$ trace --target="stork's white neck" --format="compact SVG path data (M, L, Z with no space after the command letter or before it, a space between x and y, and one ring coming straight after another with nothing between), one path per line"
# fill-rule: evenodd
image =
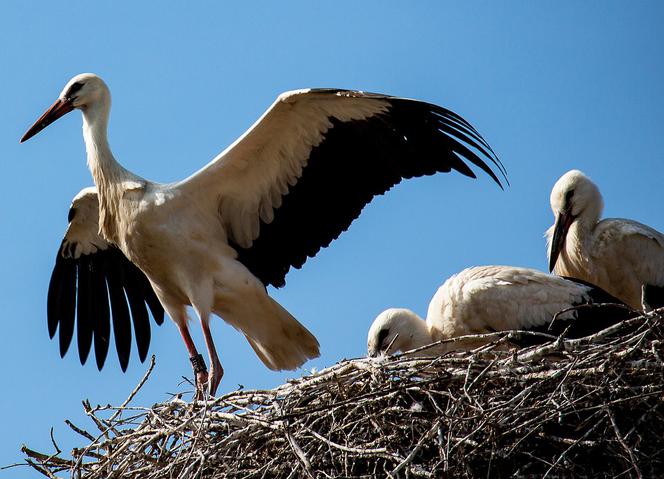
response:
M418 315L412 311L407 309L399 309L395 315L398 320L394 322L398 325L399 336L395 342L396 349L404 351L421 347L431 343L433 340L427 322Z
M603 203L600 196L587 206L585 210L581 212L570 228L568 236L572 245L584 256L588 256L590 248L594 241L594 232L603 210Z
M98 187L100 195L104 194L103 188L114 183L121 182L127 179L133 179L134 175L121 166L115 159L110 148L107 137L107 131L110 106L101 103L89 106L82 110L83 116L83 134L86 146L88 166Z
M107 137L107 130L110 107L110 98L106 101L102 100L83 109L83 134L86 146L87 162L97 188L99 197L99 232L106 240L119 244L119 239L117 235L120 211L120 203L127 182L141 181L141 179L121 166L114 157L110 148Z
M578 212L576 220L572 226L576 228L576 232L580 237L580 241L586 243L582 246L585 247L592 241L592 235L598 223L603 212L604 204L602 196L598 188L589 179L584 186L583 191L582 211Z
M590 257L594 240L594 230L597 224L598 216L592 215L582 214L573 222L569 229L565 239L565 243L554 269L555 274L576 277L583 277L588 275L591 267Z

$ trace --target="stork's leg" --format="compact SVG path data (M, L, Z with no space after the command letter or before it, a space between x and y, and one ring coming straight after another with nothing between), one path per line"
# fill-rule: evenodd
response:
M185 322L178 322L178 328L181 334L187 348L194 373L196 390L194 400L202 400L204 397L205 389L208 382L208 373L203 358L198 352L192 339L185 320Z
M217 354L216 350L209 326L209 315L205 315L201 317L201 324L202 330L209 355L210 369L208 389L210 396L214 396L218 386L221 381L224 372Z

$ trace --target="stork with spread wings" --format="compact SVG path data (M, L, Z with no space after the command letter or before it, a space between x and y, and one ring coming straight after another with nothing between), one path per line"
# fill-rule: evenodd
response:
M474 164L501 185L493 167L503 176L505 170L488 144L469 122L447 109L419 101L356 91L325 89L295 91L283 94L251 128L208 165L184 181L172 184L159 184L144 179L126 170L115 160L106 138L111 96L105 83L94 74L80 74L69 81L56 101L21 139L27 140L67 112L77 109L82 111L88 162L97 188L99 200L99 231L104 240L114 245L147 276L164 309L179 328L193 364L200 393L207 383L209 393L214 395L223 373L208 325L212 312L242 332L258 356L270 370L293 369L319 354L318 340L266 292L266 285L283 286L289 268L298 267L346 230L372 197L384 193L403 179L455 170L467 176L476 177L467 163ZM186 308L191 304L199 318L209 355L210 375L189 334Z

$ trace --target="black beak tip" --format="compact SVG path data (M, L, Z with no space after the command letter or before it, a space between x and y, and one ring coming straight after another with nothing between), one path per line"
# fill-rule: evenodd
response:
M32 138L34 136L46 126L46 125L39 124L40 128L36 130L35 126L31 127L21 138L19 142L21 144Z

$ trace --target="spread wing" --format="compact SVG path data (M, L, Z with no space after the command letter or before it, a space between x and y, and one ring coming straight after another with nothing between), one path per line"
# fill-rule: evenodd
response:
M123 371L127 368L131 346L131 324L132 320L140 359L144 361L147 355L151 336L148 307L157 325L163 323L164 312L149 282L143 273L125 257L119 249L108 243L98 235L98 200L95 188L85 188L74 198L69 214L69 225L57 254L48 290L47 313L49 334L52 339L58 329L61 357L67 352L73 336L75 325L81 364L85 363L94 341L97 367L101 370L106 358L110 341L111 318L118 357Z
M491 148L473 126L450 110L420 101L346 90L318 89L289 92L281 95L255 124L212 162L191 177L173 186L183 201L218 212L228 235L229 242L237 251L239 260L266 285L282 286L291 266L298 268L347 229L373 197L384 193L403 179L453 170L474 178L469 162L484 171L500 185L495 169L504 177L504 169Z

